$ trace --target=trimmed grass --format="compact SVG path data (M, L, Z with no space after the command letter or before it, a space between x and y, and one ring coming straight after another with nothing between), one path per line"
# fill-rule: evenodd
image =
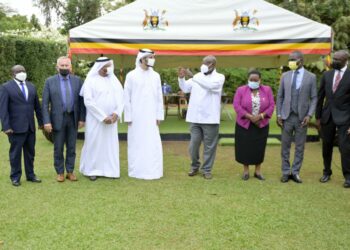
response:
M321 147L320 143L307 143L305 153L305 159L301 174L304 184L298 184L291 182L284 184L280 183L280 146L267 147L266 158L262 168L266 181L262 182L252 178L246 182L241 180L242 167L234 161L233 147L219 147L213 173L214 178L208 182L200 176L188 177L189 159L187 151L188 142L164 142L164 178L156 181L144 181L127 178L126 142L120 143L121 179L115 180L102 178L93 183L78 173L79 182L73 183L69 182L57 183L52 165L53 146L39 134L37 140L36 174L44 181L40 184L27 183L22 176L22 186L18 188L12 187L9 180L8 144L6 136L0 134L0 248L5 249L205 249L348 249L350 244L349 229L350 191L342 187L343 179L339 167L340 163L339 154L336 149L334 156L335 167L331 182L324 184L318 182L322 170ZM77 162L79 162L82 142L78 141Z
M160 133L189 133L189 126L184 119L179 119L177 115L177 109L173 108L170 108L168 117L161 123L160 128ZM236 115L231 104L227 104L221 115L220 133L225 134L233 134L235 129L235 119ZM270 121L270 127L269 134L281 134L281 129L277 126L275 113ZM123 124L119 124L119 133L127 133L127 127L126 123L121 123ZM310 135L318 135L317 130L309 128L307 133ZM229 119L228 112L231 116L232 120Z

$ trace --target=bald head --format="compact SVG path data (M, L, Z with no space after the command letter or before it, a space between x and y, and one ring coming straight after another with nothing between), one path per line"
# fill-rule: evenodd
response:
M212 73L214 70L216 66L216 60L215 56L210 55L203 58L203 65L206 65L208 67L208 71L203 74L206 74L207 75Z
M342 69L346 65L349 58L349 53L345 50L341 50L336 52L335 52L333 56L332 64L332 68L338 70Z
M26 72L25 68L23 67L25 66L20 65L16 65L12 67L11 71L13 76L14 76L19 73L24 72Z
M207 65L209 64L213 64L215 67L216 63L216 57L211 55L207 56L203 58L203 63Z

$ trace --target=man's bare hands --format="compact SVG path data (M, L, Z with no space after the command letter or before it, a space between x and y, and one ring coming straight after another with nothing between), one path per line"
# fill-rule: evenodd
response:
M277 120L277 125L282 128L283 126L283 121L281 117L278 117Z
M44 124L44 129L47 133L51 133L53 129L52 126L52 124L50 123L48 124Z
M184 78L186 75L186 69L183 67L179 67L178 72L178 77L180 78Z
M9 135L13 134L13 130L11 129L9 129L3 132L7 135Z
M78 125L78 129L80 129L84 127L85 126L85 122L81 121L79 121Z
M303 127L307 126L310 120L310 117L308 116L306 116L303 120L301 124L302 128Z
M113 124L118 121L119 118L117 114L113 113L113 114L105 118L103 121L105 124Z

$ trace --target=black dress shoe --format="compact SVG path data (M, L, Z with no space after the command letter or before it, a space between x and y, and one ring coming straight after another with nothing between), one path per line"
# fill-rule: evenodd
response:
M249 177L249 173L244 173L242 176L242 180L247 181L248 180L250 176Z
M89 176L89 179L92 181L96 181L97 180L97 176Z
M302 183L302 181L299 175L297 174L293 174L292 177L293 181L297 183Z
M350 180L346 180L343 185L345 189L346 188L350 188Z
M34 178L28 179L27 180L27 181L35 183L41 183L42 182L39 178L35 177Z
M12 184L13 186L17 187L21 185L20 181L14 180L13 179Z
M331 178L331 176L329 175L323 175L320 179L320 181L321 183L325 183L329 181Z
M282 175L281 180L282 183L287 183L288 182L290 178L289 175Z
M192 170L188 173L189 174L187 175L192 177L198 174L199 171L197 170Z
M266 179L260 174L258 174L254 173L254 177L260 180L264 181Z

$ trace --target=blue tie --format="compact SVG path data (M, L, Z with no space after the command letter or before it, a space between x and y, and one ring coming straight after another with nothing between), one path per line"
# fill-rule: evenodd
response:
M296 84L297 78L298 72L299 74L298 70L296 70L293 76L292 83L292 89L296 89Z
M22 93L25 99L26 101L27 99L24 87L24 83L22 82L20 82L21 88Z

